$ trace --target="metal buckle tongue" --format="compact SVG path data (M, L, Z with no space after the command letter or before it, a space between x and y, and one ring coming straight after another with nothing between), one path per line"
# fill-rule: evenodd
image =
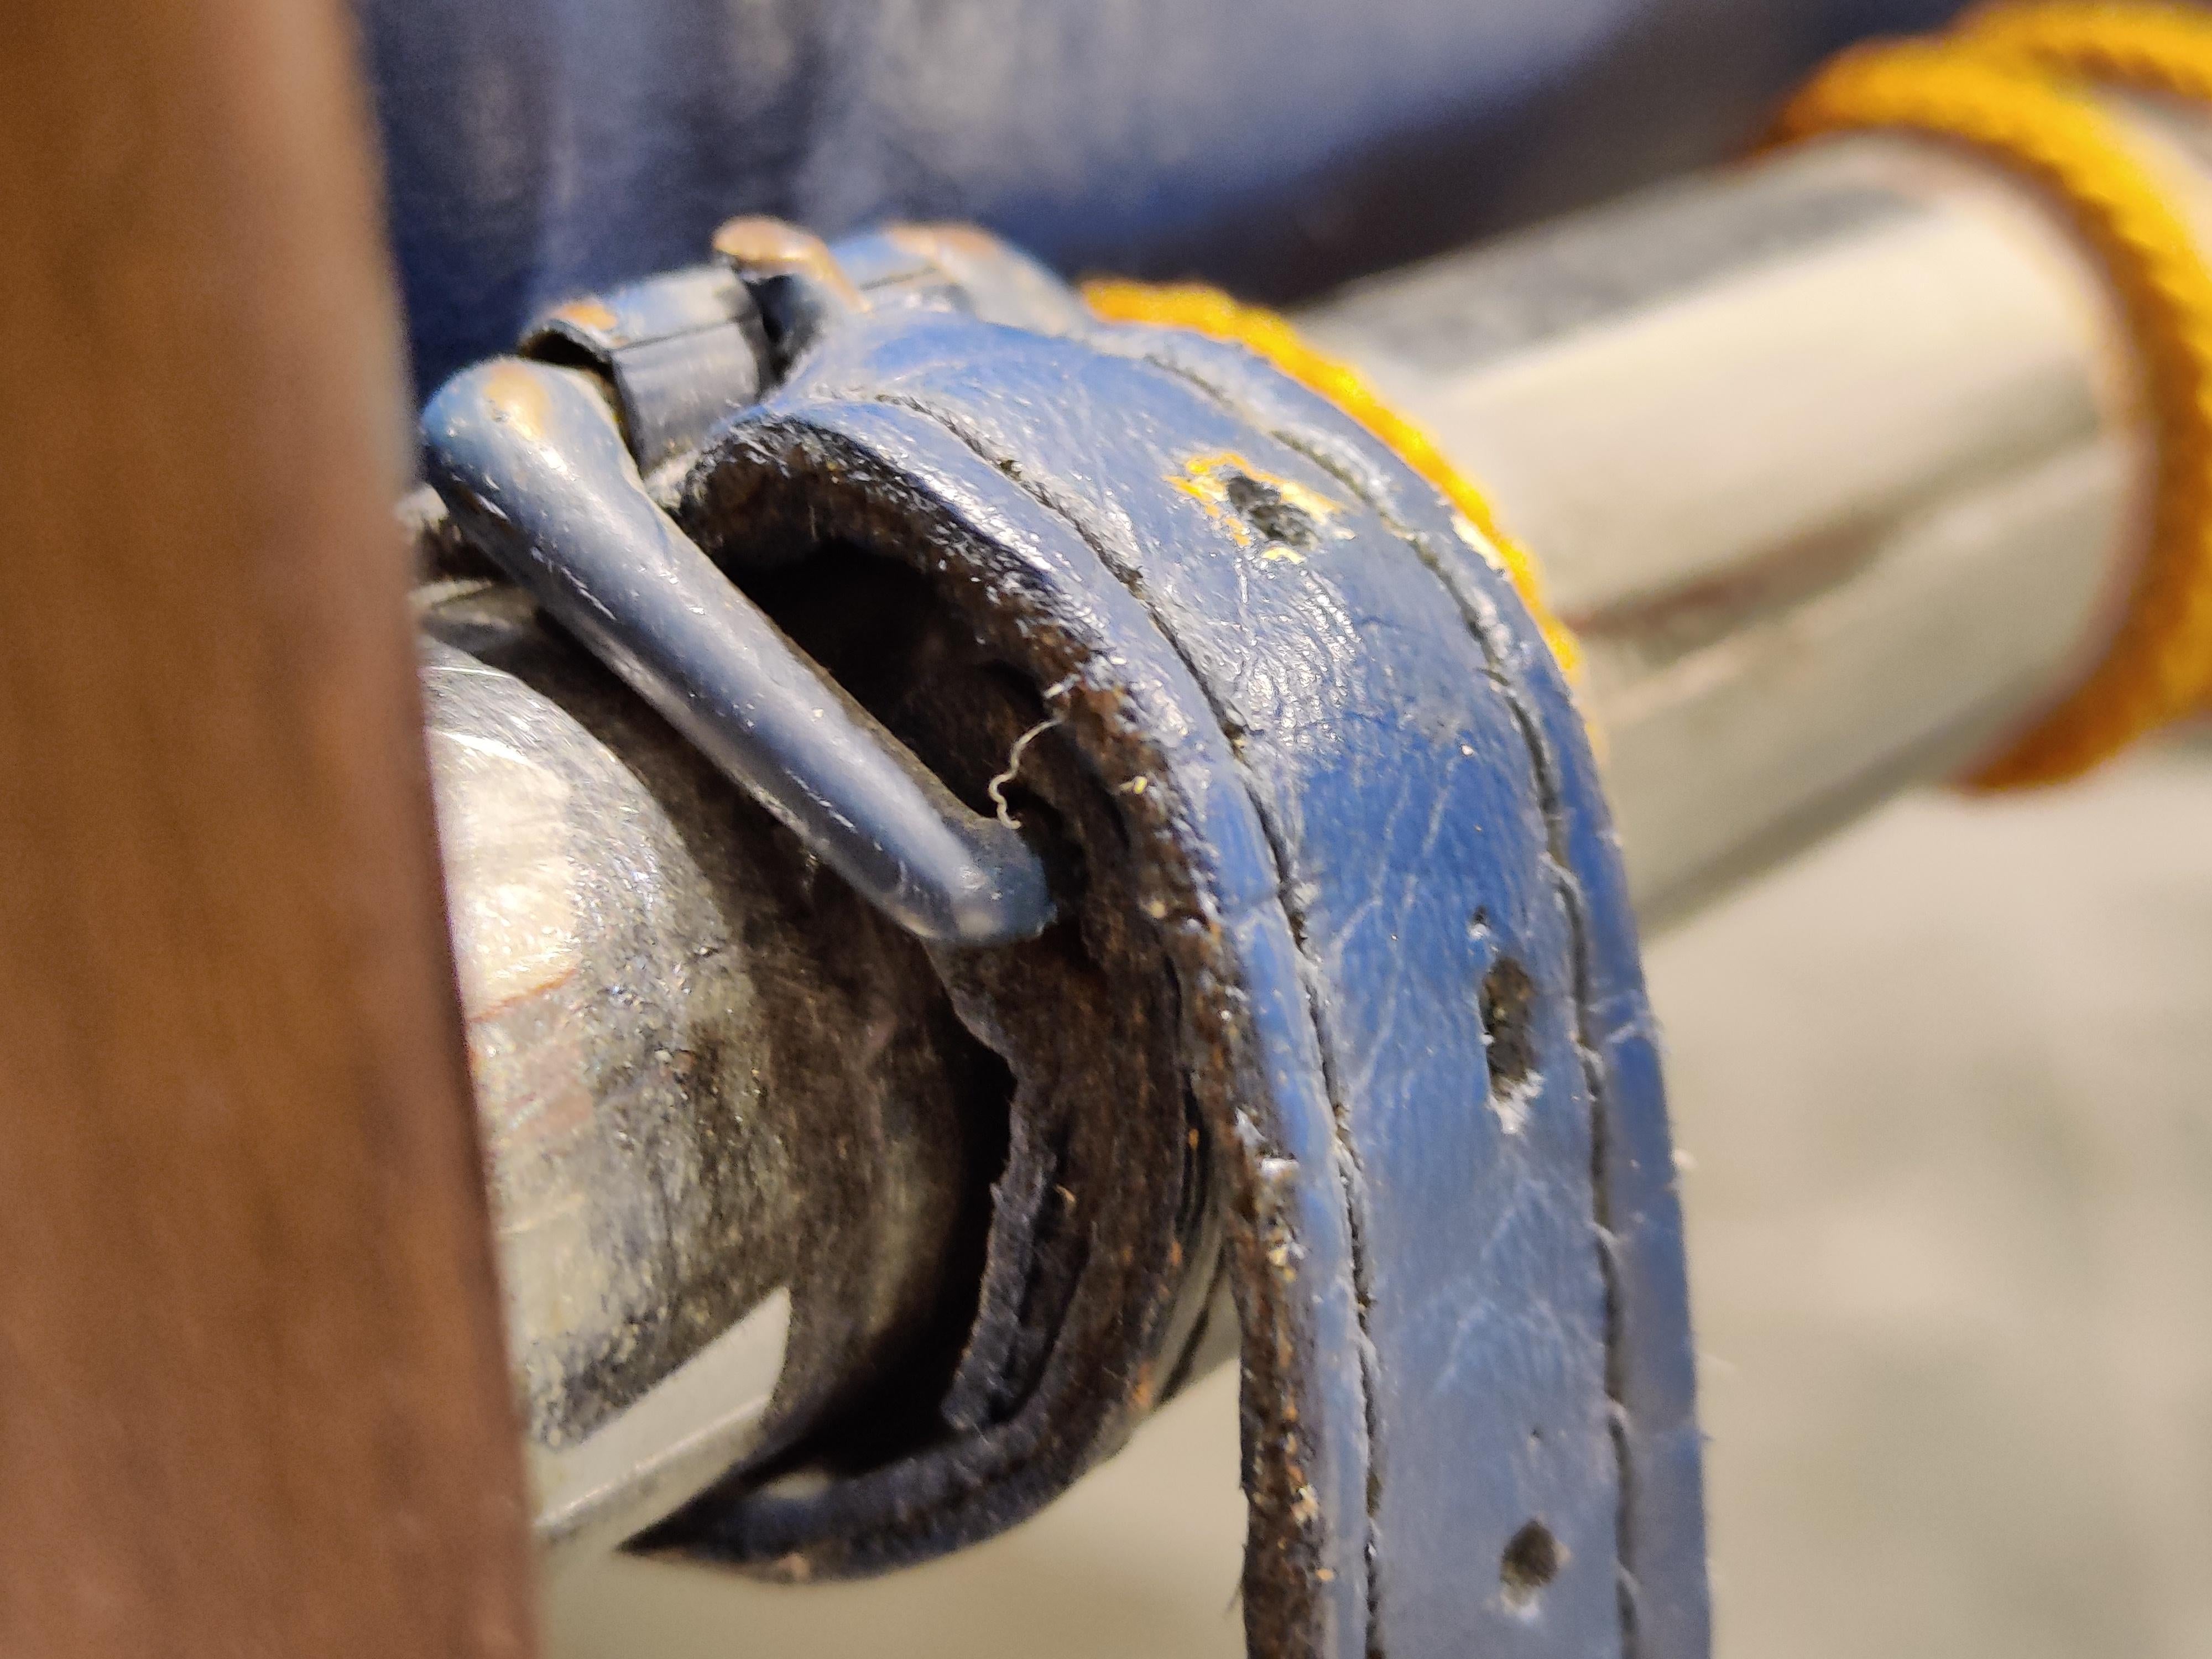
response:
M729 776L887 915L926 940L980 946L1031 937L1055 915L1043 861L1011 826L969 808L801 650L700 550L649 495L639 471L694 446L714 421L758 395L765 343L748 289L726 269L701 268L560 307L526 339L526 349L584 359L589 368L518 357L495 359L459 373L433 398L421 419L427 476L457 521L513 579Z

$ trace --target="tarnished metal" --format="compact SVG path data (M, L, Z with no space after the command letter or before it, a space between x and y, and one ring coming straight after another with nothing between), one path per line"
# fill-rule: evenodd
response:
M530 1471L537 1502L535 1533L551 1560L562 1564L615 1546L703 1490L756 1446L787 1354L790 1294L781 1287L621 1412L572 1446L530 1445Z

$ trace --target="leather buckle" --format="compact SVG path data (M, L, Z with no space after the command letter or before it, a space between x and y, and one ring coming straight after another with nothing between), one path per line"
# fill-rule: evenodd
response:
M713 763L887 915L925 940L969 945L999 945L1039 933L1056 914L1043 860L1010 824L971 809L800 649L683 532L647 489L645 475L689 456L715 422L761 395L774 356L752 291L738 269L698 266L558 307L525 335L521 356L495 359L459 373L433 398L421 419L426 474L459 526L550 615L651 704ZM793 271L769 266L757 274L787 287Z

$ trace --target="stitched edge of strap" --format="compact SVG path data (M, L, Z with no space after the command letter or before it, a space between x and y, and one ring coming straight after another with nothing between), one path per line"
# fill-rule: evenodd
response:
M1121 279L1095 279L1083 284L1083 297L1097 314L1109 321L1176 326L1249 348L1290 378L1326 398L1387 446L1406 465L1436 488L1480 532L1480 540L1493 549L1571 685L1580 685L1582 659L1575 635L1547 603L1540 568L1531 552L1504 532L1483 493L1455 468L1425 431L1390 408L1351 366L1311 349L1284 317L1201 283L1152 284Z
M2212 279L2189 228L2124 133L2091 99L1968 41L1885 43L1847 52L1831 62L1784 108L1775 135L1786 141L1836 131L1887 128L1919 131L1958 142L2002 164L2055 198L2102 266L2137 346L2157 430L2157 476L2151 533L2121 621L2100 661L2051 708L1967 781L1983 790L2029 786L2077 777L2149 731L2194 709L2212 679Z
M1118 585L1155 629L1164 650L1191 678L1191 689L1204 704L1212 701L1206 677L1192 666L1175 634L1160 619L1154 601L1133 586L1115 559L1101 551L1097 528L1036 477L1001 465L1010 457L955 410L929 399L902 396L864 387L810 388L809 398L835 405L860 408L917 424L964 455L982 463L992 484L1017 492L1098 558L1103 578ZM1279 1502L1269 1512L1302 1599L1279 1601L1284 1627L1271 1631L1255 1650L1294 1655L1335 1650L1327 1631L1328 1585L1340 1580L1312 1574L1307 1554L1316 1536L1312 1493L1292 1456L1285 1465ZM1217 1127L1226 1158L1261 1161L1278 1143L1264 1126L1242 1121ZM1142 800L1142 807L1125 806L1124 811L1141 812L1155 835L1163 831L1177 811L1172 789L1154 788L1125 800ZM1333 1098L1323 1096L1331 1110L1327 1126L1335 1190L1325 1200L1349 1223L1352 1199L1342 1185L1340 1136ZM1194 931L1218 945L1228 927L1246 912L1246 904L1192 912L1206 925ZM1311 1316L1310 1308L1264 1294L1273 1322ZM1177 769L1171 757L1163 752L1135 775L1173 778ZM1274 882L1249 902L1284 906L1279 867ZM1006 615L1024 617L1018 631L1024 641L1046 637L1030 626L1030 612L1006 610ZM726 447L737 433L759 428L758 416L753 422L739 421L728 428L720 442ZM1351 1553L1361 1562L1364 1579L1366 1538L1364 1532L1350 1540ZM702 481L719 472L723 462L718 454L694 472ZM1344 1257L1346 1305L1357 1309L1350 1282L1351 1256ZM1353 1426L1364 1457L1370 1447L1364 1419ZM842 473L842 483L857 488L861 476L849 466ZM1249 775L1239 767L1235 775L1250 803ZM960 1478L967 1491L981 1491L985 1484L963 1474ZM1000 592L989 600L994 609L1006 611L1006 595ZM1218 974L1218 965L1210 959L1200 964L1204 974ZM1237 973L1218 975L1223 985L1240 983ZM1255 1589L1249 1555L1245 1591ZM1247 1139L1247 1127L1260 1130L1258 1139ZM1291 1577L1278 1571L1276 1583L1288 1583ZM1257 1602L1247 1600L1248 1625ZM1224 1103L1243 1120L1243 1109ZM1146 745L1158 742L1156 734L1146 734ZM1179 973L1192 966L1188 961L1178 964ZM881 480L870 480L867 488L879 487ZM1254 1341L1248 1328L1243 1341ZM1265 819L1257 824L1265 837ZM1073 660L1054 666L1073 667ZM1203 882L1194 867L1194 879Z
M1286 447L1339 482L1376 517L1435 580L1483 658L1486 676L1504 702L1522 740L1545 831L1542 856L1546 879L1561 908L1569 933L1574 1037L1588 1094L1591 1147L1591 1221L1601 1244L1596 1253L1605 1304L1603 1340L1617 1491L1614 1518L1617 1620L1626 1653L1635 1651L1639 1623L1629 1508L1633 1473L1623 1439L1629 1408L1618 1382L1622 1365L1620 1271L1607 1243L1613 1236L1606 1166L1608 1152L1607 1115L1611 1087L1589 983L1589 927L1583 890L1568 848L1567 823L1572 810L1560 783L1560 768L1526 687L1510 668L1513 653L1500 637L1502 623L1479 615L1444 571L1444 556L1386 499L1307 440L1237 396L1232 390L1171 360L1140 350L1135 360L1194 386L1239 421ZM1271 351L1262 351L1271 362L1370 434L1464 515L1466 507L1361 410L1344 404L1328 387L1287 368ZM1556 621L1523 585L1518 566L1503 565L1565 673L1574 659L1561 657L1547 626ZM1185 291L1212 298L1267 323L1301 353L1306 350L1286 321L1258 307L1243 306L1214 290L1195 288ZM1348 1194L1357 1273L1365 1278L1358 1211L1364 1201L1355 1191ZM1329 1067L1329 1094L1339 1117L1339 1138L1357 1165L1342 1123L1346 1109ZM1369 1595L1370 1624L1378 1618L1381 1586L1370 1565ZM1243 337L1199 327L1192 331L1232 343L1252 344ZM1354 371L1338 364L1341 373L1358 384ZM1494 534L1487 520L1475 522L1487 534ZM1370 1501L1368 1520L1371 1530L1377 1521ZM1310 352L1305 355L1323 365L1332 361ZM1115 284L1142 292L1143 284ZM1405 428L1426 444L1417 427ZM1374 407L1395 421L1378 401Z
M1376 1514L1374 1344L1368 1326L1369 1271L1363 1237L1358 1156L1346 1129L1347 1111L1335 1062L1309 978L1305 999L1330 1114L1330 1138L1340 1164L1332 1173L1351 1239L1349 1261L1361 1353L1358 1358L1368 1480L1361 1511L1360 1550L1366 1565L1363 1597L1370 1659L1379 1659L1380 1586L1374 1553ZM1218 691L1168 614L1140 580L1133 580L1084 514L1031 471L1006 465L1013 459L956 414L920 399L878 393L871 398L929 420L995 469L1091 549L1101 568L1121 583L1185 670L1218 730L1229 727ZM1291 860L1280 828L1269 811L1246 763L1232 750L1232 764L1261 831L1274 869L1273 900L1283 910L1294 949L1308 973L1320 969L1307 943L1304 912L1291 895ZM1210 386L1200 390L1232 413L1238 413ZM1285 1457L1296 1462L1294 1431Z
M1545 829L1546 880L1561 906L1570 938L1571 1024L1589 1098L1592 1150L1591 1219L1601 1242L1610 1235L1603 1164L1606 1149L1604 1114L1609 1082L1597 1054L1586 965L1589 932L1580 886L1565 848L1565 805L1559 790L1557 765L1534 714L1491 626L1472 613L1438 568L1437 556L1418 532L1361 483L1212 382L1156 357L1140 354L1133 360L1188 384L1236 418L1299 453L1351 489L1437 583L1485 659L1486 677L1505 702L1521 733ZM1617 1622L1625 1646L1633 1647L1637 1623L1626 1518L1630 1472L1616 1421L1611 1435L1618 1491L1615 1510L1617 1571L1628 1581L1616 1583ZM1347 1108L1323 1024L1316 1017L1314 1028L1332 1114L1332 1139L1346 1165L1356 1173L1359 1159L1346 1124ZM1604 1340L1608 1401L1616 1415L1626 1409L1613 1383L1619 1363L1618 1273L1602 1243L1596 1252L1606 1306ZM1289 859L1278 826L1247 779L1246 786L1279 872L1277 902L1284 906L1300 957L1312 963L1297 907L1284 885ZM1361 1334L1365 1337L1366 1269L1361 1218L1364 1204L1356 1178L1342 1181L1340 1194L1351 1230L1352 1270L1358 1295ZM916 400L878 396L873 401L888 403L932 421L986 461L1001 463L993 447L948 412ZM1100 556L1102 568L1114 573L1117 562L1097 546L1093 529L1036 479L1009 475L1040 507L1054 514ZM1437 483L1358 410L1340 405L1327 388L1286 368L1268 351L1260 352L1274 365L1338 407L1432 485ZM1210 706L1215 701L1206 678L1188 656L1171 622L1159 612L1151 596L1123 579L1133 597L1146 611L1171 650L1182 658ZM1376 1562L1370 1559L1364 1598L1370 1654L1379 1654L1382 1588ZM1243 307L1214 290L1193 287L1167 293L1199 296L1272 322L1298 350L1304 350L1286 323L1258 308ZM1364 1357L1360 1366L1367 1409L1365 1431L1370 1462L1378 1455L1373 1409L1376 1381ZM1520 574L1510 564L1504 571L1542 628L1551 615L1529 600ZM1362 1519L1370 1551L1376 1533L1375 1491L1371 1480ZM1243 337L1198 328L1193 331L1249 346ZM1437 485L1455 509L1468 513L1461 496ZM1556 655L1559 648L1546 628L1544 636ZM1309 353L1321 365L1330 360ZM1572 649L1572 636L1560 631ZM1144 292L1139 283L1125 287Z

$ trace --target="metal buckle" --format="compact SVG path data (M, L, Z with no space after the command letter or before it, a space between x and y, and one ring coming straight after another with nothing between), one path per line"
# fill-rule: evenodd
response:
M752 295L737 270L715 265L674 273L558 307L524 337L524 356L495 359L458 374L431 399L421 419L427 476L458 524L541 606L650 703L708 758L885 914L925 940L980 946L1033 937L1055 914L1043 861L1011 826L970 809L754 605L653 501L641 474L694 449L715 422L759 396L769 348ZM836 269L817 240L773 227L829 272ZM733 262L763 237L757 221L750 234L716 238ZM769 259L755 275L787 277L811 267Z

